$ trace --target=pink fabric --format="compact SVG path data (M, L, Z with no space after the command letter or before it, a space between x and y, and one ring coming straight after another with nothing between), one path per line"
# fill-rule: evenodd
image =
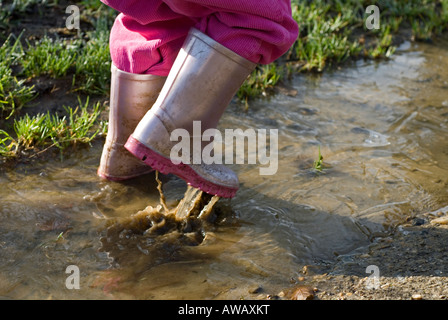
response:
M238 54L253 62L263 64L269 64L281 56L292 46L298 35L298 27L291 15L290 0L112 0L100 0L121 13L117 18L111 31L110 42L111 57L113 62L119 69L134 73L148 73L163 76L167 75L187 34L191 27L195 27L215 40Z

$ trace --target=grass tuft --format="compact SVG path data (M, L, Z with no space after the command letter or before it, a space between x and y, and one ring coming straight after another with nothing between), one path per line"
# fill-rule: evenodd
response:
M0 130L0 155L10 158L16 158L31 151L35 154L49 149L55 147L59 149L61 153L70 147L79 144L90 144L93 139L99 134L105 133L105 123L98 121L102 108L99 102L90 107L88 98L84 104L79 101L80 105L75 108L69 107L64 107L67 115L61 116L49 113L49 112L31 116L27 114L19 119L15 119L13 127L14 128L15 137L3 130Z
M54 40L46 36L42 39L34 44L27 42L28 48L21 61L21 64L23 68L23 75L30 78L44 75L48 75L53 78L59 78L65 76L69 68L73 66L77 58L78 51L78 47L66 41L58 40Z
M312 169L319 172L323 172L322 171L324 167L323 162L323 156L322 156L320 147L319 145L318 152L318 159L314 161Z
M13 115L27 103L34 99L36 95L33 86L28 86L25 84L25 80L18 80L16 76L13 73L13 68L24 54L18 37L13 43L12 40L12 36L9 36L0 48L0 116L7 119Z

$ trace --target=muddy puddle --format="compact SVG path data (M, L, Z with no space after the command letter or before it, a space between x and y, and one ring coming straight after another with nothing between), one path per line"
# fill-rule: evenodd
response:
M36 161L10 170L2 168L0 177L0 298L20 299L253 299L275 294L287 287L301 274L303 267L320 272L345 255L362 250L376 239L392 234L408 217L448 207L448 41L435 44L403 43L390 61L359 61L352 67L319 75L300 76L290 82L297 95L280 93L268 101L253 102L247 114L232 104L220 124L220 129L231 128L278 129L278 172L271 176L259 175L260 164L230 165L239 175L241 188L233 200L220 199L203 220L198 217L207 198L188 218L164 215L154 173L123 184L100 181L96 174L102 146L99 141L90 149L81 150L61 163L58 159ZM186 190L184 182L172 176L160 176L168 210L176 209ZM66 272L68 266L77 266L80 289L69 289L66 284L72 274ZM310 169L317 157L319 145L324 159L324 170L319 173Z

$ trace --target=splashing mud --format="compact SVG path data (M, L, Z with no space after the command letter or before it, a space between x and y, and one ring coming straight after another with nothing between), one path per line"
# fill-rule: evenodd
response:
M204 241L207 231L207 223L217 216L212 215L214 206L220 198L204 193L198 189L188 186L183 198L175 208L169 209L166 203L164 194L162 190L162 183L158 178L158 172L156 178L160 195L160 205L155 207L149 206L128 217L112 219L108 220L106 226L106 235L101 238L102 246L100 250L108 253L113 262L121 266L136 263L135 255L140 256L137 260L141 260L141 253L144 254L144 264L154 265L167 260L173 260L177 250L185 246L198 246ZM153 257L158 261L149 261Z

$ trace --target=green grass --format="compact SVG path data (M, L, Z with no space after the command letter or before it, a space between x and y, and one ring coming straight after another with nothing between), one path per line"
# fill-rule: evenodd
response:
M102 110L100 103L97 103L90 107L88 98L87 101L75 108L69 107L65 107L66 115L60 116L56 114L44 113L33 116L26 115L18 119L14 119L14 135L0 129L0 155L10 158L16 158L31 151L34 153L56 147L62 152L69 148L78 144L88 144L100 133L105 135L106 127L106 123L98 121Z
M261 65L257 67L254 71L243 84L237 93L237 97L241 100L243 100L248 97L261 96L266 96L278 83L284 76L286 72L285 66L279 66L276 64L270 64L268 65Z
M45 37L31 45L27 40L27 48L20 63L23 69L22 74L26 77L30 78L43 75L47 75L53 78L59 78L65 76L70 68L74 66L77 60L79 46L63 40L55 40Z
M38 154L51 149L58 149L62 152L74 146L88 144L100 134L104 135L107 130L107 122L100 122L99 118L102 108L99 103L89 106L89 95L108 97L110 78L109 33L116 13L98 1L84 1L77 3L81 8L82 21L91 27L67 38L51 35L45 35L39 39L26 39L20 35L10 34L5 38L10 22L38 9L43 17L44 10L51 10L51 6L57 6L58 1L24 0L0 1L0 39L5 39L0 47L0 140L0 155L5 159L19 159L25 156ZM29 84L34 79L44 77L58 79L67 76L72 77L72 92L76 92L84 97L86 102L75 108L64 107L65 113L61 115L48 112L32 116L20 112L23 106L29 105L37 96L35 89Z
M356 20L353 15L354 10L345 10L343 7L340 12L336 15L331 14L331 5L318 2L314 2L309 5L299 4L301 3L293 4L293 16L299 25L300 34L296 42L291 50L293 60L297 60L301 63L298 71L323 71L325 66L332 62L339 63L345 61L349 57L357 55L360 51L359 43L347 40Z
M323 156L322 156L320 147L319 145L318 152L318 159L314 161L312 168L314 170L319 172L323 172L322 171L324 167L323 162Z
M0 48L0 116L7 119L13 115L27 103L31 101L35 96L35 92L32 86L25 85L25 79L19 80L13 73L12 67L23 57L23 53L21 49L20 42L17 40L13 42L12 37L8 37L7 39Z
M94 94L107 96L109 94L110 78L110 73L111 65L108 40L109 42L109 26L107 20L99 18L96 22L97 29L87 34L89 41L85 42L79 49L79 54L75 64L74 86L76 90L86 94Z

